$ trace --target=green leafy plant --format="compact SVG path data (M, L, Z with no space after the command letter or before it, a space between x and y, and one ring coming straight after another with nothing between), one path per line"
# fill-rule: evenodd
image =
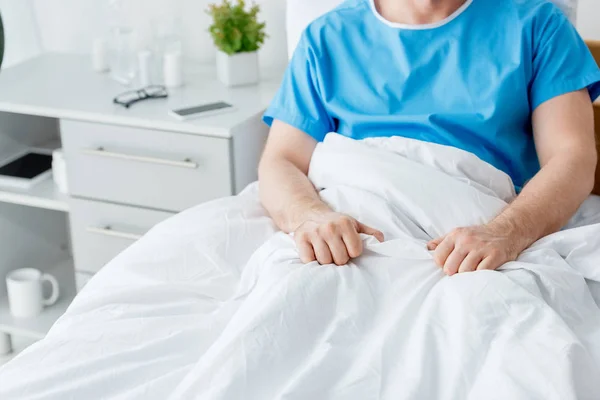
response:
M237 0L234 5L231 0L223 0L221 4L211 4L206 12L213 17L213 24L208 28L211 35L217 48L230 56L236 53L257 51L264 42L266 35L264 31L265 27L265 22L259 22L257 17L261 7L254 3L249 9L246 9L246 5L244 0Z

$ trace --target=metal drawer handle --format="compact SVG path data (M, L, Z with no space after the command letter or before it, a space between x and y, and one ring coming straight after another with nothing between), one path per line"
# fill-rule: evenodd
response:
M132 155L128 154L108 151L103 147L98 147L94 149L83 149L84 154L125 160L148 163L166 165L175 167L188 168L193 169L198 168L198 163L192 161L188 158L182 161L143 156Z
M132 240L136 240L141 239L142 235L126 232L114 230L109 226L103 228L95 227L90 227L85 228L87 232L101 235L122 238Z

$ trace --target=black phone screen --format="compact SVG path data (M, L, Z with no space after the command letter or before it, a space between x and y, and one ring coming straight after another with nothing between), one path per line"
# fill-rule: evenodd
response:
M0 175L19 178L30 179L34 178L50 169L52 165L52 155L30 152L7 164L0 166Z
M217 102L208 104L173 110L173 112L181 116L186 116L206 112L214 111L229 108L233 105L223 102Z

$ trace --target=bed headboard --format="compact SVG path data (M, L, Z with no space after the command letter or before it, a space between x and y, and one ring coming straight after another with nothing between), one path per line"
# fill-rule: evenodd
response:
M596 146L600 159L600 98L594 105L595 126L596 134ZM588 41L587 43L594 57L600 66L600 41ZM600 163L599 163L596 170L595 179L596 177L593 193L599 195L600 195Z

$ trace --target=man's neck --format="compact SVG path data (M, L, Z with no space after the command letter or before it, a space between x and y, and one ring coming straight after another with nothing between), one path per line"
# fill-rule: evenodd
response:
M377 10L383 18L391 22L414 25L418 25L435 23L443 20L451 15L468 0L374 0Z

